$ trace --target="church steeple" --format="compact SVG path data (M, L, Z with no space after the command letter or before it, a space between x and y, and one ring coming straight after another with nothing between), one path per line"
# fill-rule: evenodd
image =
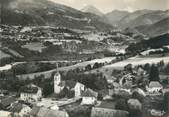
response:
M61 89L62 88L58 85L61 83L61 76L58 70L58 64L56 62L56 72L54 76L54 91L56 94L60 93Z
M58 63L56 63L56 72L58 72Z

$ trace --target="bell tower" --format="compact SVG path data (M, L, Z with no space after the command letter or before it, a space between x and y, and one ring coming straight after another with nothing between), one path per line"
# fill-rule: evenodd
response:
M58 71L58 64L56 62L56 72L54 76L54 93L59 94L61 90L61 87L59 86L61 82L61 76L59 72Z

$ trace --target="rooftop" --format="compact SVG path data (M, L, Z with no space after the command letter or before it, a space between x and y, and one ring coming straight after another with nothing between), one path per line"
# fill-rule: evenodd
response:
M111 101L103 101L100 103L101 104L96 107L101 108L115 109L115 102Z
M37 93L37 92L39 88L40 87L35 86L37 85L30 84L22 87L21 87L20 91L24 93Z
M1 104L5 107L9 106L10 104L16 101L17 100L13 97L9 97L5 98L1 100Z
M14 103L12 104L10 109L8 110L11 112L15 112L19 113L23 108L27 106L27 105L20 103L16 102L18 103Z
M35 106L35 108L34 106L30 114L34 116L47 117L68 117L68 116L67 112L55 110L51 110L47 108L43 107L39 107Z
M164 87L157 81L151 81L149 85L149 88L162 87Z
M88 88L85 92L82 93L82 96L85 97L96 97L97 99L98 93L94 91L93 90Z

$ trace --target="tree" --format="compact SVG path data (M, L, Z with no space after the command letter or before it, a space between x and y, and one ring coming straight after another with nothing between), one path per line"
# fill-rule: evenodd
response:
M164 110L167 112L169 112L169 92L168 92L164 94L164 99L163 104L164 102L163 106L164 104Z
M93 65L93 69L95 69L99 68L99 63L97 62Z
M133 72L132 68L132 64L129 64L124 67L125 71L127 71L131 73Z
M52 46L53 45L52 42L47 41L42 44L45 46Z
M92 69L91 65L89 63L85 68L86 71L88 71Z
M137 99L141 102L145 101L144 100L144 96L143 96L136 91L134 93L133 91L132 97L133 99Z
M151 67L149 76L149 80L152 81L159 81L159 71L156 65L154 63Z
M150 65L149 63L148 63L144 65L144 70L146 70L149 74L151 66Z
M43 94L45 97L53 93L53 85L49 82L48 82L44 84L43 89Z

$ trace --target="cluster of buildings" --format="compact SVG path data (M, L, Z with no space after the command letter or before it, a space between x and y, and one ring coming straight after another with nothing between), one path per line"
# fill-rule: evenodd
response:
M129 73L130 74L127 74L123 75L119 82L113 81L112 81L108 83L112 85L107 90L99 91L95 91L87 87L83 84L82 83L69 80L63 80L59 72L56 72L54 76L54 81L53 79L54 85L54 93L51 97L45 98L43 98L43 94L42 93L43 89L33 84L30 84L25 86L20 89L19 96L13 95L8 96L2 95L0 97L0 113L1 117L37 117L68 117L70 116L68 112L64 109L63 108L64 106L71 105L75 103L80 101L79 105L82 106L87 106L85 105L92 107L90 117L128 117L129 113L128 111L116 109L115 104L116 106L116 101L112 101L113 99L113 95L117 95L123 93L121 92L125 92L132 96L133 92L137 92L144 97L148 96L147 95L151 96L158 95L162 95L166 92L169 91L169 89L165 88L163 88L163 85L158 81L152 81L147 85L145 90L142 89L137 87L133 82L134 82L136 78L137 77ZM130 105L134 105L134 108L142 109L142 105L140 101L136 99L130 99L126 102ZM140 67L137 72L137 75L145 75L144 71ZM159 112L163 114L164 116L165 112ZM101 100L98 98L102 97L102 99ZM132 106L130 107L133 108Z

